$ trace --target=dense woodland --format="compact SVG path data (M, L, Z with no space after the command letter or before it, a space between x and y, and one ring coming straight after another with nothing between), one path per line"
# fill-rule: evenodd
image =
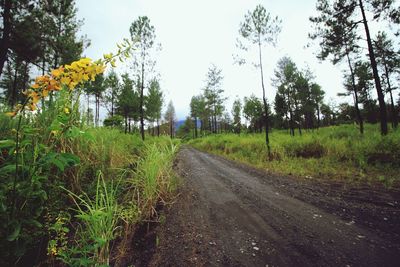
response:
M205 72L205 84L190 101L190 113L179 128L173 101L167 103L160 76L155 70L158 46L155 28L147 16L140 16L127 26L127 38L116 46L117 52L106 54L100 59L81 58L91 40L78 34L83 22L77 16L76 3L72 0L2 0L0 4L1 13L0 62L0 183L0 266L37 264L63 266L123 265L125 252L137 225L149 219L157 220L157 207L168 202L178 185L171 166L181 140L194 139L192 144L202 149L222 154L259 166L266 166L277 173L284 169L303 175L329 175L332 166L350 170L337 175L347 178L355 171L361 180L372 173L388 186L396 185L394 175L399 158L398 128L400 108L399 4L393 0L317 0L315 15L309 19L314 31L309 33L310 49L314 49L318 58L339 65L343 70L343 90L334 102L326 99L325 92L310 69L295 62L288 55L282 56L276 66L267 66L274 73L272 81L264 80L265 46L279 44L277 39L282 29L282 21L260 5L249 11L243 10L243 20L238 26L237 51L243 55L234 57L235 65L253 64L260 75L260 94L234 99L232 107L228 107L223 85L224 70L213 64ZM114 68L117 62L127 64L130 71L119 73ZM276 91L274 99L267 99L266 92ZM248 51L257 51L258 58L250 58ZM320 169L316 159L325 164L326 169ZM106 109L105 119L101 118L101 109ZM345 124L342 128L329 128Z

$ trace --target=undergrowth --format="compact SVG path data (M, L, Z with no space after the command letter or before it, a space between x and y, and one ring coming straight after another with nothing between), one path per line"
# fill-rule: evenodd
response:
M271 149L271 155L268 157L264 134L244 134L240 135L228 134L214 135L192 140L188 143L199 149L217 154L273 172L281 174L300 176L308 178L317 178L343 180L353 182L382 183L386 186L390 187L399 183L398 176L400 169L400 132L391 132L386 136L381 136L376 125L366 125L365 134L360 136L358 129L352 125L342 125L340 126L333 126L311 131L304 131L303 135L290 136L288 132L283 130L273 130L270 135Z

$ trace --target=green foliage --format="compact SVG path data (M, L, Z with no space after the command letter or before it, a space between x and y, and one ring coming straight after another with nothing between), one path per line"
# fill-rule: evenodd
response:
M110 243L116 236L117 225L119 218L119 206L117 202L119 182L118 179L116 186L112 181L107 185L101 171L98 174L95 196L93 198L84 192L82 197L74 193L69 190L65 189L73 200L77 208L75 217L77 218L79 223L78 230L75 234L77 237L77 244L58 253L59 257L70 266L91 266L95 265L106 266L110 265Z
M190 141L189 143L200 149L223 155L229 158L251 164L274 172L306 177L343 179L351 181L376 182L380 181L386 185L395 185L400 182L397 178L400 164L400 137L399 132L395 131L386 136L381 136L376 125L366 125L366 131L370 134L362 136L353 124L321 128L312 132L305 132L302 136L292 137L285 131L272 131L271 138L273 144L271 148L271 157L267 158L267 150L262 136L258 134L236 136L232 135L218 135Z
M131 190L130 194L127 194L127 201L131 201L136 202L138 207L139 207L142 218L148 218L156 213L155 206L160 201L167 201L168 198L175 189L177 185L172 169L173 161L176 151L177 153L178 146L171 142L171 140L167 140L164 144L158 142L146 145L141 158L137 162L137 166L136 171L133 172L127 182L130 186Z
M114 115L114 116L104 119L103 124L106 127L111 127L122 128L122 126L124 119L121 115Z

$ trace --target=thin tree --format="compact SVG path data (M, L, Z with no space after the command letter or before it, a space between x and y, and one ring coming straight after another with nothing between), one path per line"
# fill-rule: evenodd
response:
M159 126L159 122L161 118L161 113L163 102L163 94L161 90L159 82L157 79L153 79L150 83L149 89L146 98L146 117L149 121L153 123L156 122L157 126L157 136L159 136L160 132ZM154 135L154 130L153 133Z
M392 128L396 129L398 125L398 115L395 106L392 91L398 88L393 87L391 79L394 73L399 71L400 67L400 57L398 53L394 48L393 41L389 38L385 32L379 32L374 43L374 45L376 52L377 61L381 68L383 72L382 77L382 81L385 81L385 92L389 94L390 98L390 102L392 121Z
M190 107L190 114L194 121L193 125L194 129L194 138L197 138L198 136L198 119L200 118L201 114L201 104L202 96L200 95L198 96L194 96L191 98Z
M144 123L144 88L146 68L149 66L148 56L149 58L149 50L153 47L155 38L155 28L150 23L150 19L146 16L142 16L135 20L132 24L130 28L130 33L132 41L135 43L135 48L137 52L138 58L135 62L136 66L138 64L139 69L141 77L140 80L140 106L139 104L140 112L140 128L142 140L146 139L145 138Z
M115 114L116 102L121 90L120 89L119 79L117 74L113 69L107 76L105 80L105 84L107 88L106 94L105 96L105 100L109 105L110 103L109 114L112 118Z
M241 37L242 37L254 45L257 45L258 49L258 53L259 57L258 66L260 70L261 82L263 93L264 114L265 132L266 134L265 139L268 150L268 154L270 154L270 148L268 132L269 130L268 120L269 122L268 113L268 102L266 96L266 91L264 83L264 77L262 61L262 48L264 44L271 44L275 45L277 36L281 30L281 20L277 17L271 17L271 16L262 5L258 5L253 11L249 11L245 16L244 22L241 23L239 32ZM242 44L238 47L246 49L246 47Z
M208 106L211 112L211 124L212 128L211 131L216 134L218 131L217 117L222 115L223 109L223 103L225 100L225 98L221 96L224 91L221 86L223 78L222 74L222 70L213 65L208 69L206 81L206 86L203 92L205 98Z
M170 136L171 140L174 136L175 123L176 119L175 109L173 105L172 100L171 100L168 105L164 117L166 121L167 121L169 125Z
M232 111L233 121L235 133L239 134L240 136L241 126L241 120L242 104L241 100L238 98L233 102Z

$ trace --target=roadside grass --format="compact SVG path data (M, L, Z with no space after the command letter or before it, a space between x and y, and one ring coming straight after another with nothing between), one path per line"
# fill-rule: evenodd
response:
M354 125L341 125L322 128L312 131L304 131L303 135L290 136L288 132L283 130L273 130L270 136L271 148L271 158L268 157L264 134L244 134L240 135L228 134L215 135L189 141L189 144L199 149L224 156L231 159L258 167L279 174L300 176L306 178L331 179L353 182L383 183L387 188L399 184L400 158L400 132L391 132L386 136L381 136L377 125L366 125L365 134L361 136Z
M0 113L0 175L3 180L0 190L0 217L2 221L0 228L1 235L6 237L0 243L0 265L8 266L19 262L23 265L34 264L56 266L108 266L124 256L122 251L133 244L126 238L142 223L159 220L157 212L158 208L172 199L178 186L177 179L172 171L173 161L180 144L179 140L172 140L166 136L155 137L147 136L144 143L138 134L125 134L117 129L102 127L94 128L79 124L79 119L73 111L69 114L75 118L70 127L60 128L59 119L67 115L54 111L59 105L54 106L42 114L22 116L20 123L20 158L15 157L15 135L19 126L18 121ZM17 207L13 218L8 218L13 206ZM17 174L16 161L21 169Z
M150 137L143 143L139 136L123 134L117 130L105 128L88 129L87 134L90 136L77 141L75 147L81 157L81 164L75 172L80 174L79 184L86 187L76 192L66 191L73 201L76 207L72 212L75 217L70 223L76 229L75 236L71 240L73 249L64 249L64 254L60 254L60 259L69 265L83 266L102 265L108 266L111 260L116 261L124 254L123 250L127 248L127 233L134 231L136 226L148 220L157 220L156 208L160 203L165 204L173 195L177 186L177 181L172 169L174 157L179 147L179 141L173 141L166 137ZM115 239L119 239L119 244L115 244Z

